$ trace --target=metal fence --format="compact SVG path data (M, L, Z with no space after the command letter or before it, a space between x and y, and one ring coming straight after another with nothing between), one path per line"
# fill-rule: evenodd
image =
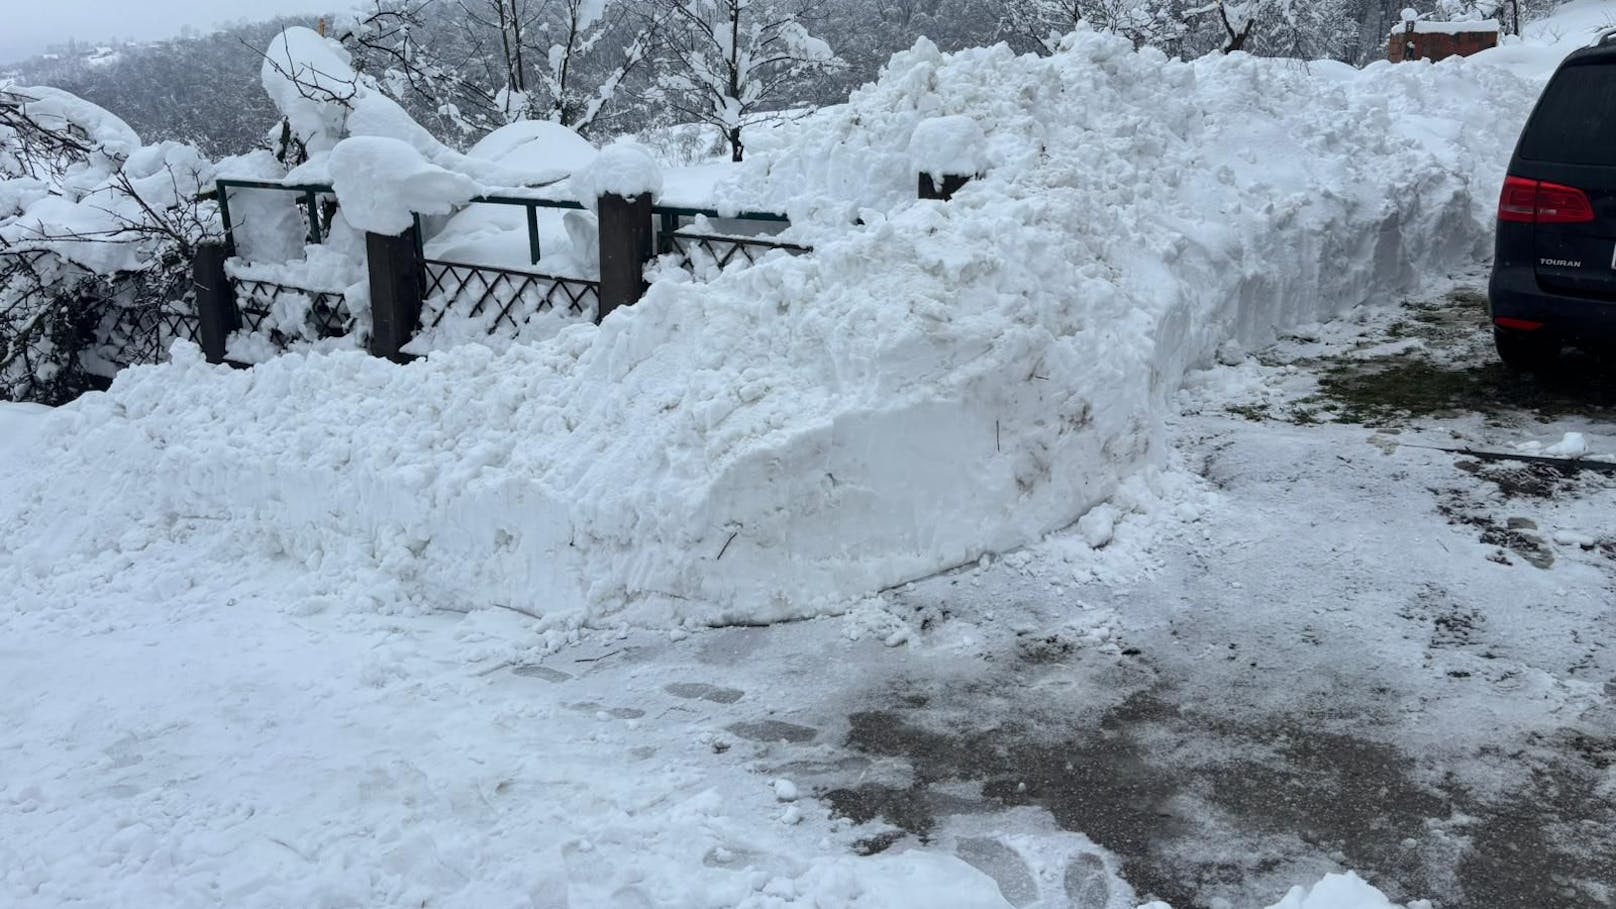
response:
M99 358L118 370L129 366L160 363L167 359L169 349L175 340L184 340L196 343L199 339L199 326L193 296L187 295L155 305L128 305L115 301L103 301L104 314L98 327L95 352Z
M255 180L221 178L216 181L217 200L227 246L233 256L235 252L233 230L236 225L230 206L230 189L271 190L294 193L300 197L307 225L306 242L318 244L324 242L336 209L334 192L332 186L321 184L293 184Z
M417 215L412 240L378 246L379 238L368 239L373 294L379 279L392 287L384 293L390 301L402 294L418 301L397 312L386 303L387 320L374 312L382 303L370 301L378 325L406 325L405 334L380 342L372 335L371 349L399 358L412 330L441 331L450 341L469 332L519 338L537 316L552 314L560 319L598 319L604 311L602 285L598 278L558 275L547 271L426 257L426 223ZM645 229L656 233L655 251L672 256L694 271L754 263L775 251L797 256L812 251L807 246L780 240L774 235L790 223L784 215L766 212L721 213L711 209L651 205L651 218ZM283 348L296 341L348 335L355 322L341 292L231 276L225 282L240 317L226 320ZM305 243L322 243L328 239L338 203L331 186L228 179L218 181L217 194L227 239L238 224L231 207L232 191L273 190L295 194L306 222ZM514 206L524 211L529 266L542 265L541 210L578 211L586 207L576 201L548 197L538 187L472 198L468 204Z
M487 334L493 335L503 329L517 334L535 314L556 312L572 316L593 318L599 307L599 282L497 267L439 260L423 260L427 277L423 323L437 329L450 314L471 319L488 318Z
M153 287L147 273L124 273L107 277L94 274L44 249L0 250L0 275L32 273L42 295L71 294L79 314L79 349L85 370L106 378L123 367L159 363L166 359L170 345L178 338L194 342L198 339L198 321L194 298L188 282Z
M341 291L311 289L265 280L232 278L242 328L251 332L267 332L272 342L280 346L297 339L315 340L348 335L354 321Z
M709 261L721 269L738 262L752 265L771 252L781 251L791 255L801 255L813 252L809 246L776 239L772 232L789 227L789 219L783 214L749 211L725 216L716 210L654 205L653 212L658 216L658 251L664 255L677 255L684 268L694 268L698 261ZM698 217L737 227L734 232L697 230L690 226Z

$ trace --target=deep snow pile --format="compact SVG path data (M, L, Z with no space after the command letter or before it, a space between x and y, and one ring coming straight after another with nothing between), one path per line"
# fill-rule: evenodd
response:
M678 270L662 275L641 305L528 348L456 347L404 368L352 354L283 357L243 373L209 367L192 354L170 367L127 371L112 391L51 416L29 464L9 473L0 518L30 534L7 542L6 568L71 557L178 514L206 514L250 526L268 551L299 560L340 588L429 607L505 605L561 622L660 624L770 621L835 609L887 586L1029 542L1074 521L1160 457L1160 418L1185 369L1226 343L1252 344L1473 258L1485 248L1507 149L1534 96L1534 84L1500 68L1465 62L1356 69L1228 56L1181 63L1109 36L1078 32L1052 58L1016 57L1003 47L943 55L923 42L847 103L782 131L725 198L782 203L818 251L695 283ZM950 203L915 203L911 137L921 122L969 116L987 137L982 175ZM127 491L112 504L84 492L101 484Z

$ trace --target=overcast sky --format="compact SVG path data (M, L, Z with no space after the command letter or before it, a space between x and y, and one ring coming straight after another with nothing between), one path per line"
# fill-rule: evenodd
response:
M313 14L354 5L351 0L0 0L0 62L15 61L41 51L48 45L74 38L91 42L125 38L144 40L175 36L187 25L204 32L228 21L265 19L280 14Z

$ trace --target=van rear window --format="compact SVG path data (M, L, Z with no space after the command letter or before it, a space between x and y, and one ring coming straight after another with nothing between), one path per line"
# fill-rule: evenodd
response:
M1520 153L1524 159L1569 164L1616 165L1616 65L1581 65L1562 68L1546 88L1523 135Z

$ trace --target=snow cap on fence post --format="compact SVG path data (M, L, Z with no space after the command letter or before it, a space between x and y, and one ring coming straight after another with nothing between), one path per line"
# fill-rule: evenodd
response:
M632 141L621 140L606 147L582 169L572 175L570 183L576 200L587 209L595 211L599 198L612 195L630 199L642 196L657 197L662 191L664 183L661 168L647 148Z
M912 165L919 174L919 198L947 200L967 182L985 170L986 135L978 123L969 116L955 115L927 119L917 124L911 136L909 153Z
M636 303L647 289L643 271L653 257L653 204L663 185L662 171L647 149L633 142L620 141L607 147L587 166L572 177L572 187L581 205L596 212L598 218L600 283L597 321L602 320L614 309Z

